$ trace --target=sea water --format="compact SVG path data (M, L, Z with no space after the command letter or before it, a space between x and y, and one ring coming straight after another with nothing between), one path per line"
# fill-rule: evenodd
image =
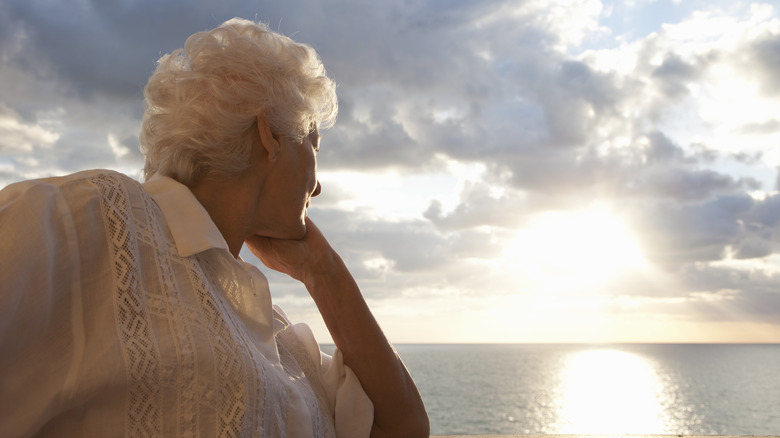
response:
M397 349L417 384L428 410L433 434L524 434L528 433L585 434L675 434L780 435L780 345L666 344L573 345L551 344L489 345L396 345Z

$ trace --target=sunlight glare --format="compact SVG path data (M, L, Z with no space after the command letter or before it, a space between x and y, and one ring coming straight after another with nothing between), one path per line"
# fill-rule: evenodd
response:
M579 212L549 212L541 215L533 222L532 226L519 232L513 242L509 243L505 255L509 263L519 263L537 276L537 282L543 282L546 288L568 289L595 286L624 271L634 269L641 269L646 263L638 244L625 225L605 208L595 207Z
M665 433L664 415L661 397L663 397L663 386L652 363L638 355L618 350L604 349L583 351L571 355L566 362L561 376L562 386L559 395L557 433L564 434L660 434Z

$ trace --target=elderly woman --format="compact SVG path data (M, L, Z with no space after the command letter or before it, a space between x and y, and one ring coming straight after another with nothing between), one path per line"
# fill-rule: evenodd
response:
M305 212L311 200L321 192L315 168L321 129L333 123L337 110L335 88L314 51L251 21L232 19L214 30L191 35L183 49L162 57L145 90L147 105L140 138L146 159L144 185L111 171L86 171L67 176L13 184L0 192L0 229L3 251L0 267L0 426L3 436L109 437L184 436L382 436L401 437L428 436L428 418L412 379L377 324L346 266ZM332 357L321 353L307 325L290 323L281 309L273 305L265 276L238 256L244 243L268 266L303 282L318 308L338 348Z

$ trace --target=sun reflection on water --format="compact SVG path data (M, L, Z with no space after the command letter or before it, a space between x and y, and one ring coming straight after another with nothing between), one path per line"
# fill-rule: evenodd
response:
M627 352L609 349L597 349L577 352L569 356L561 372L561 384L557 395L558 419L555 432L565 434L656 434L669 433L665 420L669 419L668 414L664 412L666 404L662 399L665 393L664 383L660 379L653 363L639 355Z

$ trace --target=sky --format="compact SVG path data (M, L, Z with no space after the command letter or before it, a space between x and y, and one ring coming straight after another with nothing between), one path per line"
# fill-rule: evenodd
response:
M771 2L639 0L415 0L368 2L361 0L214 1L94 0L4 0L0 5L0 187L16 181L97 168L116 169L140 180L143 158L138 149L138 133L144 105L142 90L159 57L182 46L189 34L212 28L235 16L257 20L317 50L338 86L340 113L335 127L324 131L318 165L323 191L308 212L347 263L389 339L397 343L604 342L780 342L780 8ZM321 343L331 340L303 286L266 268L246 250L241 255L268 275L274 299L293 320L309 322Z

